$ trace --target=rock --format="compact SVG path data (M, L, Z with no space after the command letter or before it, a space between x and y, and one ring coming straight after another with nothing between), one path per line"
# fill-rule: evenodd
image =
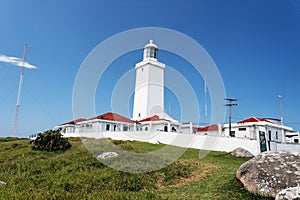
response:
M96 157L98 159L106 159L116 157L118 156L118 153L114 152L105 152L101 154Z
M236 157L248 158L252 158L255 156L247 150L244 149L239 147L240 148L237 148L231 152L229 153L232 155Z
M0 187L2 185L6 185L6 183L2 181L0 181Z
M274 200L300 200L300 187L290 187L292 188L288 188L283 190L276 195L276 199Z
M241 165L237 171L236 176L243 184L246 189L251 192L256 193L262 194L262 195L275 197L277 193L286 188L293 187L300 185L300 152L277 151L275 152L265 152L260 154Z

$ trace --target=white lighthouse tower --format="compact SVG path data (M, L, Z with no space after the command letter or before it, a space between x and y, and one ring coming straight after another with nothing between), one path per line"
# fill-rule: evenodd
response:
M144 119L153 115L164 116L164 74L165 64L158 62L157 58L158 48L151 39L150 41L144 48L143 61L137 63L135 67L136 71L136 76L135 89L133 111L133 120L139 120Z

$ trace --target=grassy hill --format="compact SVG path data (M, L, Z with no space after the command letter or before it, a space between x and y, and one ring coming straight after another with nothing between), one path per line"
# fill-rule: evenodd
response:
M0 199L211 199L215 200L220 199L270 199L249 193L235 180L235 175L237 168L247 159L235 158L224 152L210 152L204 159L199 159L199 150L193 149L188 149L180 158L180 159L167 167L154 172L142 173L128 173L115 170L106 166L97 160L87 151L85 147L78 138L73 138L69 139L72 145L71 150L56 152L43 152L31 150L31 145L27 139L2 138L0 141L0 181L6 182L6 185L0 186ZM127 150L137 152L149 152L160 148L164 145L157 145L139 142L121 141L114 141L115 144Z

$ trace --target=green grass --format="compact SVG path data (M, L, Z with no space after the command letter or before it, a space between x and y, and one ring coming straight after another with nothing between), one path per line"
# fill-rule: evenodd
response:
M174 163L164 168L157 171L144 173L130 173L122 172L108 167L94 158L87 150L78 138L71 138L72 149L66 151L52 152L43 152L31 150L31 146L28 139L0 138L0 180L6 182L6 185L0 186L0 199L210 199L214 200L219 199L272 199L248 193L235 179L235 173L239 166L248 159L235 158L226 153L220 152L209 152L206 157L199 159L199 150L193 149L189 149ZM139 142L125 141L113 141L115 145L131 152L152 152L166 146L162 144L158 145ZM101 153L108 146L107 140L101 140L105 147L99 152L96 148L94 153ZM114 164L124 162L117 157L111 161ZM144 160L134 160L137 166L143 164Z

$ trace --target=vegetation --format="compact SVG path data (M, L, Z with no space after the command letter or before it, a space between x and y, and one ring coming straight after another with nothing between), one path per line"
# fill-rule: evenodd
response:
M237 169L247 159L235 158L226 153L220 152L210 152L204 159L199 159L199 150L193 149L189 149L182 155L180 159L167 167L154 172L142 173L130 173L118 171L108 167L94 158L86 149L79 138L74 138L69 139L73 147L67 151L47 152L49 151L33 151L28 139L24 139L0 138L0 181L6 182L6 185L0 186L0 199L214 199L268 199L268 198L248 193L235 179L235 173ZM113 141L115 145L132 152L149 152L160 148L164 145L157 145L139 142L125 141Z
M58 130L49 130L47 131L38 135L36 139L32 141L33 144L32 149L34 150L47 151L51 152L52 151L66 150L70 148L71 148L71 144L69 143L67 138L63 138L61 134Z

